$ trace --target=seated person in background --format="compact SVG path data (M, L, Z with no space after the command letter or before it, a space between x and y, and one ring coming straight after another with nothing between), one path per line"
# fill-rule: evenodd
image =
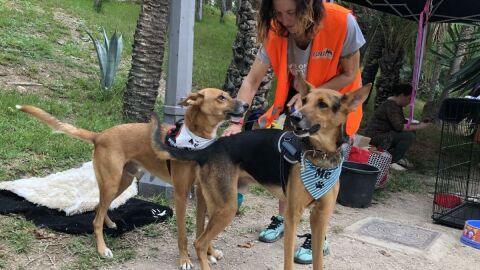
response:
M411 84L398 84L393 87L393 96L390 97L379 106L370 119L362 134L371 138L371 145L388 151L392 156L392 160L391 169L404 171L410 163L403 157L415 139L415 131L425 128L429 125L429 121L425 120L416 124L412 124L408 128L404 115L403 108L409 104L412 91Z

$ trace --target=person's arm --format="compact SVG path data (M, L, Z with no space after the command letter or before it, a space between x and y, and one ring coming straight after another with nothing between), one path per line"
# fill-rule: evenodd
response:
M428 122L421 122L418 124L411 124L408 128L406 123L405 125L404 123L404 131L414 131L423 129L429 126L431 124Z
M256 58L248 74L243 81L241 86L237 95L237 99L241 100L249 104L251 104L254 97L257 92L260 85L264 77L267 73L270 65L262 62L259 58ZM237 123L231 122L228 128L224 131L222 136L229 136L240 132L243 124L238 118Z
M237 95L237 99L239 99L249 104L251 104L252 101L259 88L260 84L267 73L270 66L264 63L258 58L256 58L249 72L242 83L242 84Z
M348 85L354 81L358 72L360 64L360 54L359 49L351 54L341 58L339 62L340 68L340 73L324 84L318 88L325 88L338 90Z

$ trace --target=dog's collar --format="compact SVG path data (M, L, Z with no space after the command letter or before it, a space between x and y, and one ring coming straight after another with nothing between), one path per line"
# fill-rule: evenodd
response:
M302 166L304 166L304 159L308 159L317 166L325 168L331 168L336 166L342 162L345 155L345 151L346 147L343 146L347 144L340 145L334 152L327 152L322 150L316 149L308 142L304 142L304 146L302 150Z
M335 157L341 154L343 148L341 144L334 152L328 152L321 150L317 149L307 140L305 140L303 145L304 145L303 149L302 153L303 152L302 156L306 155L307 153L311 154L311 156L315 158L318 157L325 159Z
M216 141L216 137L209 139L198 136L191 132L188 128L184 123L180 121L176 123L176 127L169 131L166 139L166 143L171 146L182 149L194 150L198 150L203 149L207 147Z

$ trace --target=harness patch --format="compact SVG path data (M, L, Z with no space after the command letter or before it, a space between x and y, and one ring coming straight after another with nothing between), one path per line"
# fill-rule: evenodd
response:
M214 142L215 142L216 138L212 139L208 139L197 136L190 131L184 124L183 119L175 123L175 127L169 130L165 139L165 143L169 146L179 148L179 149L196 150L204 149L205 148Z
M302 157L302 164L304 164L301 169L301 179L305 187L315 200L317 200L331 190L338 180L342 169L343 159L336 167L332 168L320 168L311 163L310 161Z

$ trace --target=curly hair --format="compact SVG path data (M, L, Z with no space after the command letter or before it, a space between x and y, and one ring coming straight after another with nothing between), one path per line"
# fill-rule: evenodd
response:
M296 2L296 8L297 26L304 30L305 36L312 39L316 32L317 28L324 16L324 8L322 0L292 0ZM266 40L268 33L271 29L281 36L288 36L288 31L276 18L273 4L273 0L262 0L257 20L258 21L257 34L257 42L262 43Z

